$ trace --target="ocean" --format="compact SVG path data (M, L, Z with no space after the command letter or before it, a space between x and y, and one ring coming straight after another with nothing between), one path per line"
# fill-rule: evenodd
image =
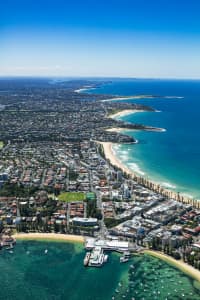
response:
M155 299L164 300L170 300L186 299L195 300L200 299L200 284L170 265L156 258L146 255L134 256L127 264L119 264L119 254L109 254L109 261L101 268L84 268L83 263L85 252L82 244L76 243L71 243L39 241L18 241L13 253L6 250L1 250L0 261L1 276L0 285L0 299L5 300L25 300L29 299L36 300L119 300L123 299L130 300L151 300ZM47 254L44 253L47 248Z
M132 95L154 95L159 97L152 99L138 99L128 100L129 102L145 104L151 106L159 112L147 112L128 115L121 118L124 122L139 123L152 126L165 128L166 132L158 132L130 131L125 133L135 137L138 141L138 144L130 145L116 145L113 147L116 154L123 163L132 170L166 187L182 193L185 195L200 199L200 100L200 81L194 80L158 80L126 79L119 79L103 85L99 88L86 91L85 92L93 93L123 95L131 96Z

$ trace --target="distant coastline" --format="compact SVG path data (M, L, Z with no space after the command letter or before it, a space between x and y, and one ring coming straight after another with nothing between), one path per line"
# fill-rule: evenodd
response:
M128 124L127 127L122 127L120 128L116 127L107 129L107 131L112 132L117 132L130 131L139 130L148 131L165 132L166 130L167 129L155 127L143 125L145 126L142 128L129 128ZM112 114L108 115L108 118L114 119L126 116L132 114L146 112L150 112L146 110L132 109L126 109L124 110L120 110L119 112ZM157 111L152 111L155 112Z
M114 119L119 117L123 117L128 115L131 114L145 112L145 110L128 109L127 109L126 110L122 110L116 113L112 114L111 114L107 117Z
M121 96L113 95L113 98L105 99L106 100L101 100L101 102L117 101L129 100L133 99L137 100L135 99L142 99L151 98L149 99L157 98L156 96L150 95L141 95L125 96Z
M181 96L172 96L154 95L145 94L135 95L125 96L118 95L114 95L113 93L110 98L106 99L100 100L102 102L119 101L133 100L142 99L154 99L158 98L167 99L182 99L185 97ZM75 90L73 91L77 93L81 93L83 92L87 94L87 91L94 90L98 87L94 86L85 86L83 87ZM100 94L95 94L98 95Z
M95 87L94 87L90 86L92 87L87 87L74 90L74 92L78 93L85 92L85 91L95 89Z
M143 99L154 99L158 98L165 99L182 99L185 97L179 96L165 96L149 95L140 95L126 96L122 96L120 97L113 95L113 98L112 98L101 100L101 102L118 101L132 100ZM85 92L88 89L84 89Z

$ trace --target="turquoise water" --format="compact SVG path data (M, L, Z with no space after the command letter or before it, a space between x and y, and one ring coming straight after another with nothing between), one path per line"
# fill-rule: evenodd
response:
M148 125L165 128L166 132L159 133L157 132L127 132L137 138L139 143L135 145L127 145L115 146L116 153L123 163L133 170L162 184L163 186L172 188L185 194L200 198L200 102L200 81L140 80L116 80L95 90L89 92L123 95L127 95L148 94L162 96L170 96L170 98L165 98L130 100L129 101L148 105L153 107L160 112L149 112L133 114L122 118L125 121L133 123L142 123ZM175 97L185 97L182 99Z
M124 299L130 300L134 299L139 300L143 299L148 300L157 299L161 300L168 299L174 300L179 299L188 299L195 300L200 298L200 291L197 283L180 271L160 260L147 255L133 257L129 263L125 264L119 264L119 255L113 254L109 254L109 261L103 268L87 268L83 267L83 260L85 253L82 245L69 243L57 242L22 241L18 242L12 254L5 250L1 250L0 261L1 276L0 283L0 299L5 300L28 300L26 299L39 300L110 300L113 298L117 300ZM48 253L44 254L46 248Z

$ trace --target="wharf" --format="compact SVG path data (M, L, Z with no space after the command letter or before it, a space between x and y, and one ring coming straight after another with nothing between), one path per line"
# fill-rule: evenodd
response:
M92 250L96 247L100 247L104 250L109 251L114 251L122 253L129 250L129 243L124 241L114 240L105 240L103 239L99 240L92 238L87 238L85 242L85 249L88 250Z

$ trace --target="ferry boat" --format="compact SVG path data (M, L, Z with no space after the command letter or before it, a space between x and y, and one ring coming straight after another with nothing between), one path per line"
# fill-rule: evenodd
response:
M99 267L103 265L107 260L108 256L107 256L103 253L103 249L100 247L95 247L91 253L89 260L88 266L95 267Z

